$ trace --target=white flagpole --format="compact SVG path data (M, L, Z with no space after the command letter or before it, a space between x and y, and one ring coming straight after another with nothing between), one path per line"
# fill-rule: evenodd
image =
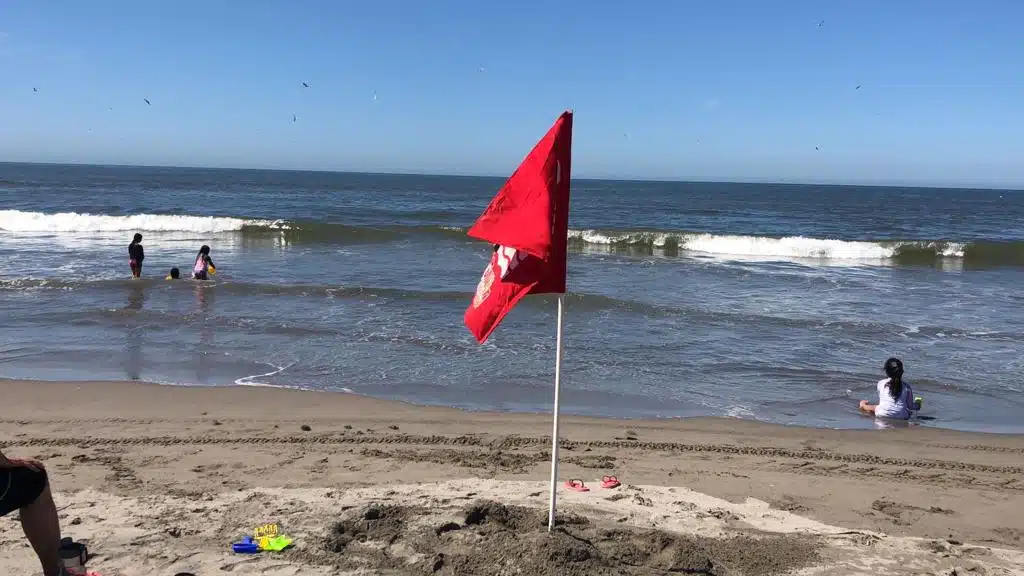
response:
M552 446L552 453L549 508L548 531L552 530L555 523L558 474L559 429L560 393L560 372L562 360L562 327L564 294L559 294L557 305L556 352L554 391Z

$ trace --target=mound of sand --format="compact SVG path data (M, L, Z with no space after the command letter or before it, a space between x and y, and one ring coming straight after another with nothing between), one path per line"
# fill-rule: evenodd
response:
M369 570L412 576L443 574L529 574L533 576L602 576L665 573L718 575L777 575L817 563L820 544L816 538L796 535L748 535L712 538L610 525L572 514L560 516L555 531L548 533L545 514L536 509L506 505L487 499L466 507L459 522L444 519L424 508L375 503L346 516L332 527L324 542L322 553L315 561L327 562L342 570Z

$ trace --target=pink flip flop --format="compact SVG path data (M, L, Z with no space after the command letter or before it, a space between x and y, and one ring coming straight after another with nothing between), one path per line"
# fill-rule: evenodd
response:
M580 492L588 492L591 490L585 486L583 481L579 479L571 479L566 481L564 485L568 489Z
M618 487L621 485L615 476L603 476L601 482L602 488L609 489L613 489Z

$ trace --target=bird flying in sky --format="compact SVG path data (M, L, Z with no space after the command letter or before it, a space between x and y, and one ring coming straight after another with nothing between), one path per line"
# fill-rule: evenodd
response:
M151 104L150 100L147 99L149 98L144 98L144 101L146 104L151 106Z

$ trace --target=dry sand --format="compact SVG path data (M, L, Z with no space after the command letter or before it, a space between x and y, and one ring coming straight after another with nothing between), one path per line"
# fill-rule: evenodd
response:
M127 383L55 383L0 381L4 410L0 433L7 455L38 457L51 471L65 534L87 542L95 557L89 567L104 575L245 574L528 574L532 576L587 574L1024 574L1024 437L971 434L921 428L868 431L839 431L781 427L730 419L639 421L563 417L560 479L583 478L593 490L583 493L559 489L562 524L553 536L545 531L550 423L549 415L474 413L375 400L352 395L257 388L186 388ZM261 523L277 521L297 541L294 549L252 557L232 555L229 543ZM13 517L0 520L0 566L4 575L38 574L38 566ZM604 474L616 474L624 486L614 490L601 489L598 479Z

